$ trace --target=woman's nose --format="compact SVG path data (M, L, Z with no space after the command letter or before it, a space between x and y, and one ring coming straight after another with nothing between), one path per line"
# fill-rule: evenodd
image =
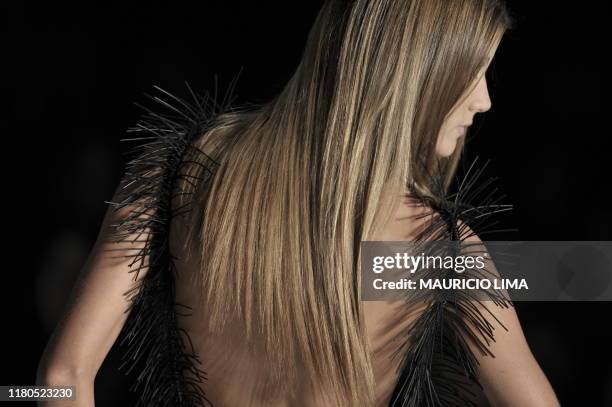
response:
M469 106L470 110L477 112L484 112L488 111L491 107L492 103L489 96L487 84L485 77L483 75L483 78L474 90Z

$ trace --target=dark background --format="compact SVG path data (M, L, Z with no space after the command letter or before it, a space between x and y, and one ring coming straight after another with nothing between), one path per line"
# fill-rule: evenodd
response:
M201 1L190 5L173 2L130 2L111 4L43 2L1 5L2 35L2 156L6 235L3 287L2 342L0 385L33 385L37 363L50 332L58 318L68 291L94 242L106 205L121 175L129 145L119 141L142 112L132 102L147 103L144 93L151 93L154 85L186 97L185 80L197 91L214 90L216 76L221 91L241 71L236 88L236 102L264 102L280 90L297 65L307 33L321 3L317 1L237 2ZM499 177L499 185L514 208L513 221L522 240L611 240L612 213L608 199L611 170L608 94L604 95L604 72L608 73L610 15L607 2L562 2L508 1L519 27L501 43L488 76L493 108L485 115L476 115L475 133L468 137L467 153L491 159L490 173ZM564 405L612 406L612 336L610 330L611 302L517 303L517 309L529 344ZM114 347L96 378L96 406L131 405L134 398L126 392L130 379L116 374L118 353Z

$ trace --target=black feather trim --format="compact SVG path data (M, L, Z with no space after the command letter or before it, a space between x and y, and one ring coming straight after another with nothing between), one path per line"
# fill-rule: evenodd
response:
M136 243L138 247L130 250L130 270L136 282L141 271L146 270L146 274L125 294L129 301L129 314L121 333L123 337L119 344L126 347L119 370L127 374L138 366L140 370L130 391L138 391L138 406L198 406L211 405L200 384L207 378L187 333L177 325L177 315L188 315L190 307L175 301L175 259L169 249L169 228L172 217L189 212L189 206L173 208L172 201L177 195L174 187L179 179L185 180L187 186L180 194L193 195L196 185L208 181L217 165L215 160L193 146L192 142L206 131L216 116L228 109L232 101L230 97L236 82L232 82L220 105L216 101L216 94L212 97L207 93L202 96L196 95L186 82L192 101L183 100L157 87L160 96L145 95L166 109L167 113L160 113L138 105L146 111L136 125L128 129L128 133L136 133L138 137L124 138L120 141L136 141L143 142L131 150L137 156L127 163L117 194L117 202L108 202L115 212L122 209L124 214L112 226L111 241ZM197 176L189 175L180 170L185 163L198 166Z
M495 319L502 328L507 329L482 302L506 308L514 305L506 293L499 290L432 290L420 290L405 301L409 309L417 303L428 304L425 309L399 338L402 344L395 353L394 357L402 356L398 380L389 402L390 407L455 406L475 406L473 384L483 389L477 374L478 362L468 344L468 339L482 353L494 356L487 347L494 338L494 326L490 319ZM470 254L478 255L465 240L477 234L481 236L492 233L516 231L516 229L491 229L498 222L490 222L492 215L512 210L512 206L497 203L505 196L495 196L497 190L490 187L496 178L481 179L488 162L478 169L476 156L461 180L456 179L455 193L445 194L441 162L432 173L421 163L431 185L433 196L422 195L412 184L410 198L431 210L423 215L432 219L415 239L415 242L436 241L456 241L455 248L470 247ZM460 276L453 270L427 269L426 278L434 275L442 279ZM475 245L485 251L484 244Z

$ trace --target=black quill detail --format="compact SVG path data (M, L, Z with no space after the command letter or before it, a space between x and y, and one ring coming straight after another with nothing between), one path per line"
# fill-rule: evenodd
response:
M128 243L139 247L129 249L130 271L137 282L140 273L146 270L146 274L125 294L129 301L129 314L122 330L120 345L126 347L120 368L127 374L134 369L141 369L130 391L138 391L138 406L202 406L210 402L200 386L207 376L186 332L177 325L177 315L189 316L190 307L175 301L175 259L169 249L169 228L172 217L189 212L189 204L173 208L172 203L178 194L192 195L197 185L207 181L218 163L191 143L205 132L215 117L229 108L235 82L232 82L220 105L216 101L216 94L199 96L185 83L194 101L186 101L155 86L162 96L145 95L166 109L167 113L159 113L138 104L145 112L135 126L128 129L127 133L136 133L137 137L124 138L120 141L141 141L130 151L137 156L128 162L114 202L108 202L115 212L122 211L118 221L112 225L111 241ZM196 177L181 170L184 165L197 165ZM186 187L176 194L175 185L178 179L184 179Z
M506 308L514 305L506 293L498 289L464 290L432 289L420 291L405 301L408 308L418 303L427 304L425 309L399 338L402 344L393 356L402 358L398 381L390 399L390 407L476 406L474 384L481 388L477 373L478 363L468 341L481 353L494 357L488 346L494 339L494 319L502 328L507 329L488 308L492 305ZM468 238L496 233L516 231L516 229L492 229L497 221L490 222L493 215L512 210L512 205L498 204L504 196L496 196L497 188L490 188L496 178L481 179L488 162L478 168L478 156L471 163L462 178L455 177L454 193L445 193L442 170L439 160L434 171L427 170L424 163L420 163L432 187L431 195L422 194L412 185L410 198L418 205L429 209L420 218L425 216L431 219L414 240L416 244L428 241L442 241L453 244L452 255L458 255L462 249L470 248L469 253L476 256L485 250L483 243L467 243ZM453 270L431 269L426 271L425 278L435 277L442 279L462 277L467 279L468 274L460 275ZM485 269L476 277L484 278L496 276L491 269Z

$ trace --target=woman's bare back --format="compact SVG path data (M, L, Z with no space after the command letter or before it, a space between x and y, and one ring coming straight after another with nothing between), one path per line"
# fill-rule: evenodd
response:
M230 318L227 329L221 333L214 333L208 328L206 310L199 306L201 293L193 279L198 270L197 256L188 257L182 250L179 241L186 234L180 229L184 226L179 222L174 222L171 245L177 260L176 296L178 302L193 307L190 317L179 317L179 324L188 333L197 355L202 363L201 367L207 374L207 379L202 386L208 399L216 406L317 407L334 405L326 398L326 390L314 388L307 377L300 377L300 386L293 395L279 393L280 384L276 383L264 358L263 344L256 337L251 349L247 346L241 326L236 319ZM387 406L397 381L401 357L392 357L401 343L407 339L405 332L419 313L415 308L408 311L404 302L392 301L363 301L363 316L376 385L376 406ZM415 220L413 216L424 209L411 205L403 199L391 220L372 240L408 240L412 237L410 230L416 230L416 223L424 220Z

